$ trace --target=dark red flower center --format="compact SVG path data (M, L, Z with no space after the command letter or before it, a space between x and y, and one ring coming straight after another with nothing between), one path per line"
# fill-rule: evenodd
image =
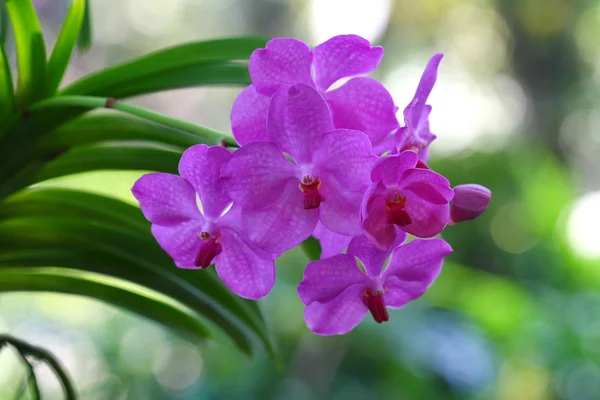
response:
M373 292L370 288L366 288L364 299L365 304L368 308L376 322L381 323L389 320L389 316L386 308L383 294L386 292L384 290L378 291Z
M401 227L409 225L413 222L411 218L404 208L406 204L406 198L399 193L396 193L386 200L386 207L388 214L388 222L396 225Z
M313 179L313 176L307 175L302 178L302 181L299 186L300 190L304 193L304 209L308 210L317 208L320 206L321 202L325 200L319 191L321 183L320 179Z
M210 233L202 231L199 235L202 241L201 245L196 256L194 264L198 267L205 268L209 267L216 256L221 253L222 249L219 238L217 237L213 237Z

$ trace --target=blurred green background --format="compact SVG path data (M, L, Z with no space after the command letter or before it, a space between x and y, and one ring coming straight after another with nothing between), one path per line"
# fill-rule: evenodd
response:
M344 337L319 337L307 331L302 316L303 307L295 292L307 260L299 250L290 251L278 261L278 282L269 298L259 301L284 354L283 366L278 369L263 353L247 359L221 334L213 344L191 343L144 319L86 298L45 294L0 294L0 330L50 350L65 363L83 399L398 399L600 400L600 174L600 0L173 0L91 0L94 44L88 54L76 55L68 71L67 83L92 71L162 48L188 41L247 34L297 37L315 45L339 33L357 33L385 47L386 56L374 75L389 88L401 110L412 97L425 63L434 52L445 52L437 84L430 99L432 129L438 136L432 147L432 166L456 184L476 182L490 187L494 195L490 209L478 220L447 228L442 235L455 248L437 282L425 296L404 309L390 312L390 322L378 325L368 317L357 329ZM229 110L240 88L205 88L173 91L136 98L132 102L229 133ZM80 188L134 202L129 189L140 173L106 171L69 177L44 184ZM14 397L26 374L13 351L0 352L0 399ZM69 5L59 0L37 0L36 5L50 46ZM41 391L60 400L60 386L49 370L39 367Z

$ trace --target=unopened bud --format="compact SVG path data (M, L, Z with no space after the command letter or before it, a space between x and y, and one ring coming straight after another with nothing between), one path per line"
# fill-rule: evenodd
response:
M459 185L453 188L455 193L451 207L451 224L474 219L480 215L488 208L492 195L490 190L483 186L475 184L466 184L464 185Z

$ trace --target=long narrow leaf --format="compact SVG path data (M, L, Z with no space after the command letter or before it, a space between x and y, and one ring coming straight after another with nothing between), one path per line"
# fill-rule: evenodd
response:
M46 97L54 94L59 86L68 64L74 47L78 39L84 18L86 0L72 0L71 5L59 34L56 43L49 60L46 71L45 90Z
M4 2L0 2L0 44L3 45L6 43L6 39L8 34L8 17L6 9Z
M212 137L215 143L221 140L230 145L236 145L235 141L230 137L223 134L201 126L185 121L174 118L140 107L111 98L87 96L56 96L36 103L28 110L32 115L45 114L55 115L77 110L88 109L88 110L106 108L113 109L151 121L166 126L203 137Z
M6 121L7 117L11 114L14 108L14 100L13 84L10 69L2 41L0 41L0 126L7 122ZM2 134L0 131L0 137Z
M231 62L208 62L201 64L172 69L170 70L146 76L142 79L134 76L125 84L117 84L114 86L107 86L100 91L94 92L95 95L100 95L123 98L152 93L160 91L199 86L228 85L247 85L251 84L247 63Z
M0 219L48 216L71 218L75 217L90 223L97 221L114 224L121 230L127 231L139 238L145 237L150 242L152 247L156 249L157 245L150 235L150 225L138 208L119 200L81 191L65 189L39 188L21 192L5 200L0 211ZM230 296L226 298L235 299L238 304L230 303L229 308L240 318L255 328L257 332L264 328L261 323L262 315L256 306L256 302L244 300L236 296ZM216 298L224 298L222 285L212 285L219 290L208 289L211 285L203 285L207 283L201 279L197 284ZM251 309L258 318L248 318L247 307ZM205 276L199 274L194 276ZM202 271L208 273L211 271Z
M86 114L57 128L38 145L43 150L53 150L85 145L107 141L151 141L184 148L184 149L199 143L216 144L216 139L209 130L204 136L199 133L189 133L140 118L118 112L112 111L111 112Z
M44 42L40 25L33 4L31 0L7 0L6 5L12 24L16 45L19 77L18 75L18 81L17 100L20 105L24 106L41 97L45 74L46 55Z
M246 302L231 293L221 284L213 271L194 271L178 269L173 265L172 261L157 244L149 232L142 231L134 233L119 226L86 219L60 216L62 217L51 217L14 218L0 222L0 248L15 250L32 248L37 249L64 249L74 252L94 252L95 256L82 257L88 264L81 266L96 272L132 281L165 294L206 315L213 319L220 317L225 313L243 322L245 327L259 336L266 348L272 355L276 355L276 350L263 322L256 314L256 310L248 307ZM230 334L232 327L227 327Z
M146 170L159 171L177 174L179 160L183 151L177 151L136 145L131 145L120 147L109 145L99 145L77 148L71 150L47 164L29 183L30 184L62 176L95 170Z
M206 64L206 65L236 60L247 60L252 52L257 48L265 46L267 39L255 37L243 37L212 40L186 44L162 50L90 75L74 83L63 90L61 94L71 94L109 96L119 96L110 92L110 89L122 88L124 91L127 86L134 86L147 79L175 71L179 71L183 68Z
M91 10L89 0L85 0L85 10L83 22L80 32L78 42L78 48L80 52L84 52L88 51L90 47L92 42L91 23Z
M151 319L183 334L193 340L205 340L211 338L210 330L199 320L197 315L185 307L161 295L135 285L99 275L74 270L44 267L38 268L26 267L22 268L0 268L0 292L15 291L33 291L54 292L79 295L94 298L123 308ZM56 253L42 252L40 258L45 258L49 260L56 259ZM73 256L65 252L64 257Z

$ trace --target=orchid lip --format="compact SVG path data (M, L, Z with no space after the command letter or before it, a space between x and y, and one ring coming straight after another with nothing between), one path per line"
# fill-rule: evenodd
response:
M202 242L195 258L194 265L201 268L205 268L209 267L212 263L213 259L222 252L222 247L220 243L220 237L216 236L213 237L210 233L205 231L199 232L199 237L201 238Z
M389 315L385 304L384 295L386 289L378 290L374 292L368 287L365 291L365 295L363 299L365 304L371 313L374 319L377 323L381 323L389 320Z
M307 175L302 177L302 181L299 185L299 189L304 193L304 210L315 209L320 206L321 202L325 200L323 196L320 194L319 189L321 185L321 181L318 179L314 180L313 176Z
M393 193L386 201L386 208L388 216L388 221L390 224L394 224L401 227L406 226L412 224L412 219L408 213L405 209L407 199L400 193Z

